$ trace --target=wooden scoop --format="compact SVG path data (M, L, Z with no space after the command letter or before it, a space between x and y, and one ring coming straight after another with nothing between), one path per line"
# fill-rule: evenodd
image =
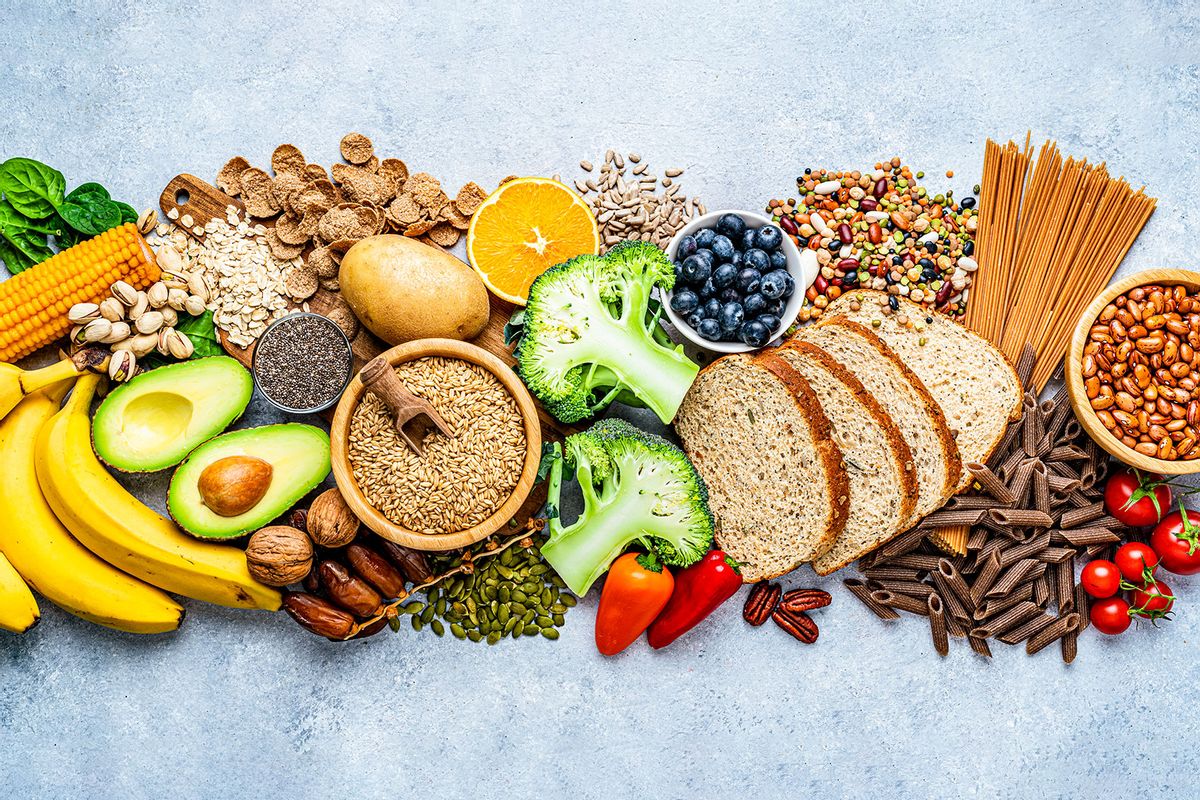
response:
M360 378L365 389L372 392L387 405L395 422L395 426L400 436L418 456L422 455L422 440L429 427L435 427L445 436L453 438L455 435L430 403L416 396L407 389L386 359L381 356L370 360L361 370ZM404 427L415 420L420 430L416 436L409 436Z

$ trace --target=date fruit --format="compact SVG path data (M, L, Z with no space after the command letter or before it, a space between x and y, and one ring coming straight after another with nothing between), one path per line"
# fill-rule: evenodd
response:
M388 558L398 567L410 583L417 585L425 583L433 577L433 573L425 557L422 553L381 538L379 542Z
M360 544L352 544L346 548L346 557L355 573L369 583L385 598L397 598L404 595L405 577L386 558L375 551Z
M284 592L283 608L294 620L307 630L335 641L343 640L355 632L356 622L353 616L322 599L309 594L297 592Z
M367 582L350 572L343 564L330 560L320 563L319 576L325 593L336 605L360 617L372 617L382 612L382 598Z
M775 610L782 594L782 589L779 584L764 581L760 581L753 586L747 598L743 611L743 616L746 622L753 626L762 626Z

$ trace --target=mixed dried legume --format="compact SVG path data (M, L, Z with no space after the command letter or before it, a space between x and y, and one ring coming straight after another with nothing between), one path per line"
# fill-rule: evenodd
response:
M806 295L808 302L800 312L799 323L818 319L828 303L849 289L872 288L901 296L956 317L964 313L971 276L978 266L973 258L977 211L973 195L955 202L952 192L932 196L916 182L924 173L915 174L896 157L867 172L806 169L797 180L800 198L772 199L766 209L800 248L814 251L821 271Z

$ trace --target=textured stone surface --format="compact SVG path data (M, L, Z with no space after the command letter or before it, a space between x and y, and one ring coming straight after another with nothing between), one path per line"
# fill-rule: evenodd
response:
M759 208L807 165L860 168L896 153L927 174L930 187L966 190L979 179L984 137L1057 136L1066 152L1103 160L1160 198L1159 209L1122 269L1197 265L1200 114L1197 5L1189 3L985 4L983 9L889 1L815 8L704 3L520 10L505 4L410 10L394 3L320 4L280 2L185 4L6 0L0 14L0 157L28 154L61 168L72 185L95 178L143 208L178 171L210 176L234 153L263 165L278 142L293 141L313 160L329 163L344 131L364 131L380 149L457 186L470 178L490 187L508 173L573 175L579 158L597 160L608 146L639 150L654 168L683 165L685 190L698 192L710 207ZM302 633L286 618L189 604L182 631L152 640L110 633L50 608L29 636L0 636L0 778L10 797L365 797L564 796L711 797L719 795L890 797L1098 796L1193 797L1198 580L1171 580L1183 599L1177 621L1112 640L1086 633L1076 666L1064 667L1051 649L1033 658L1006 648L987 664L957 642L949 659L938 659L919 620L881 624L830 580L802 571L788 581L834 590L818 645L802 648L772 626L750 631L739 619L740 598L664 653L641 646L604 661L591 644L595 594L571 616L559 643L527 640L488 648L406 632L339 647ZM135 483L138 492L159 504L166 479ZM246 424L270 421L258 400Z

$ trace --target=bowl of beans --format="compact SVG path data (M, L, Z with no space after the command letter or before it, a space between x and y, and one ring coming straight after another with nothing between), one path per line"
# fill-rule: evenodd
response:
M1067 388L1076 416L1091 438L1114 457L1136 468L1162 474L1188 474L1200 472L1200 273L1173 269L1144 271L1110 285L1083 313L1071 340L1065 370Z
M331 427L332 468L336 482L352 511L372 530L395 543L419 550L440 551L470 546L501 529L512 519L532 491L541 457L541 427L534 402L515 372L495 356L474 345L449 339L423 339L395 346L382 354L406 390L431 405L450 431L448 435L431 427L414 429L412 422L404 426L405 434L422 442L419 454L402 439L386 402L355 375L340 398Z

